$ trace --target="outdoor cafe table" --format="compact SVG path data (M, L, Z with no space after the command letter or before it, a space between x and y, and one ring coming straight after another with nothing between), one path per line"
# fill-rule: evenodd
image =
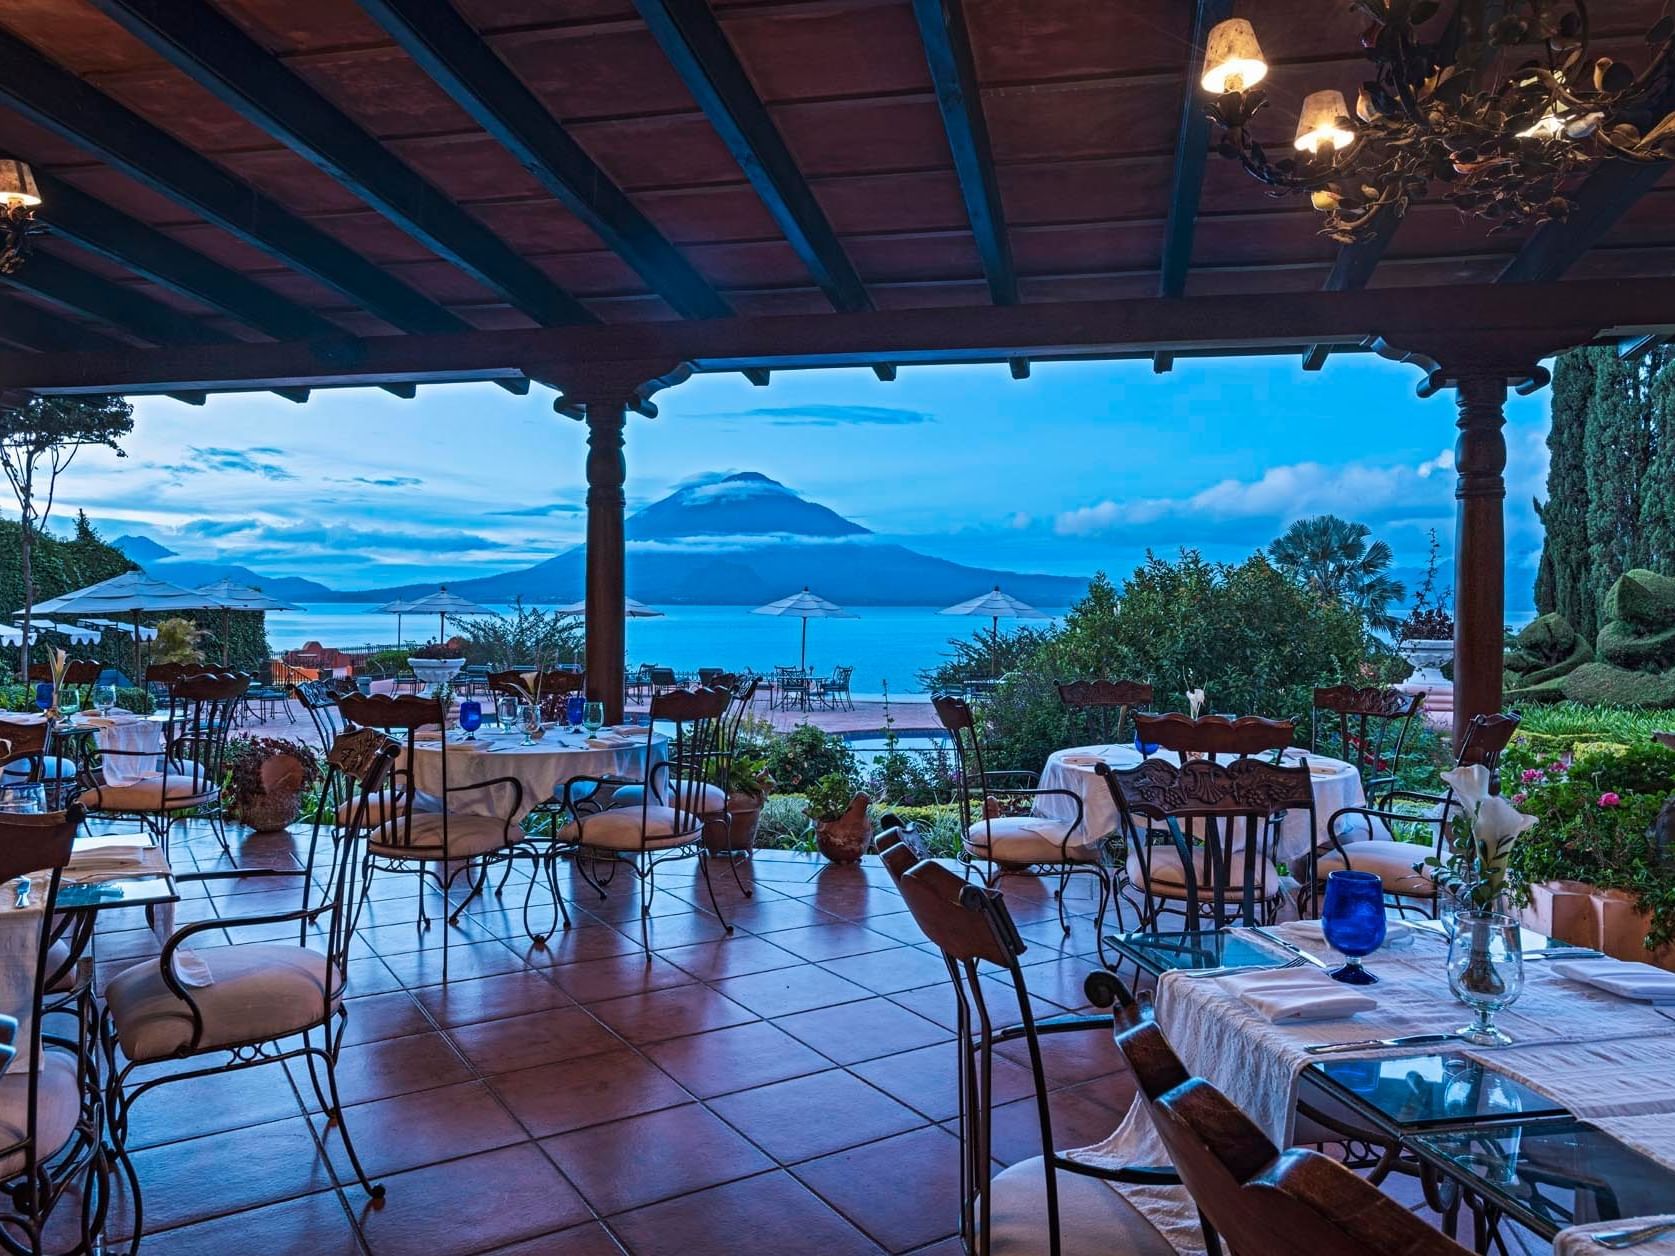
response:
M1632 1228L1636 1218L1675 1209L1675 1007L1632 1001L1557 975L1548 959L1529 959L1522 996L1495 1019L1514 1041L1500 1048L1446 1042L1419 1061L1415 1047L1309 1055L1307 1046L1455 1030L1472 1018L1447 988L1447 938L1430 927L1406 929L1407 946L1383 948L1365 961L1381 981L1367 990L1380 1006L1349 1018L1272 1024L1217 978L1188 971L1278 965L1298 952L1335 962L1332 952L1300 922L1262 931L1119 935L1107 940L1126 959L1157 976L1155 1019L1191 1074L1215 1084L1281 1147L1291 1145L1299 1091L1305 1081L1363 1114L1428 1168L1570 1252L1587 1248L1570 1227L1608 1221ZM1496 1087L1517 1097L1512 1112L1430 1123L1380 1119L1370 1099L1383 1080L1382 1060L1399 1070L1410 1095L1417 1074L1444 1066L1479 1066L1499 1077ZM1110 1140L1075 1155L1103 1164L1167 1162L1142 1108L1136 1105ZM1161 1192L1135 1201L1172 1232L1184 1232L1178 1201ZM1669 1239L1635 1248L1646 1256L1670 1256L1675 1242ZM1562 944L1526 932L1526 954Z
M1118 813L1107 783L1096 774L1096 765L1102 761L1116 768L1133 768L1141 762L1141 754L1132 745L1117 744L1073 747L1054 752L1049 757L1040 778L1041 789L1071 790L1082 800L1084 822L1071 836L1079 844L1092 844L1120 829ZM1315 804L1315 828L1311 832L1306 812L1289 811L1282 820L1274 851L1275 860L1293 864L1305 856L1317 842L1326 844L1326 826L1332 815L1341 808L1366 805L1360 774L1352 764L1329 756L1308 754ZM1075 820L1073 804L1061 795L1046 794L1035 799L1034 813L1058 819ZM1179 758L1173 752L1159 752L1157 756L1178 764ZM1287 750L1287 762L1295 762L1303 752Z
M589 735L560 727L549 728L540 742L525 746L521 732L484 726L473 741L453 729L447 733L447 782L450 792L497 778L514 777L524 788L520 808L510 819L520 822L531 809L562 795L565 782L579 776L615 776L638 782L645 780L648 770L666 758L667 737L661 733L652 733L650 763L647 754L647 730L644 726L620 725L623 745L589 745ZM443 751L437 738L419 741L413 748L413 781L418 794L414 805L437 810L443 786ZM510 789L488 789L455 794L448 809L458 814L488 815L505 818L510 806Z

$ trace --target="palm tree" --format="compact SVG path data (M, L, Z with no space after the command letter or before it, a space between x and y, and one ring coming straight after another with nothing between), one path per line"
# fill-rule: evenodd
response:
M1386 575L1394 558L1390 547L1385 541L1368 542L1370 527L1331 514L1296 520L1268 549L1275 566L1322 595L1360 611L1370 628L1389 633L1396 629L1399 621L1388 611L1391 604L1400 602L1407 592L1403 584Z

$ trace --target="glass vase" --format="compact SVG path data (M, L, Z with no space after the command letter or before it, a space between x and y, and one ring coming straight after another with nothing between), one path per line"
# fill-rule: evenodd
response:
M1494 1024L1494 1014L1515 1002L1523 990L1524 978L1520 928L1514 918L1503 913L1471 910L1457 914L1447 962L1449 987L1457 998L1476 1013L1477 1021L1457 1031L1463 1040L1480 1045L1504 1045L1513 1039Z

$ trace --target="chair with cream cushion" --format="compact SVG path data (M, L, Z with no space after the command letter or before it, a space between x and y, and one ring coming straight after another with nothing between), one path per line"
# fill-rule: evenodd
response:
M0 882L7 885L9 911L11 881L28 875L37 911L19 914L9 923L25 946L7 959L15 968L7 974L6 988L22 998L6 1010L28 1019L26 1028L13 1023L13 1062L0 1079L0 1229L6 1232L8 1250L43 1251L42 1234L61 1200L67 1210L86 1204L79 1221L83 1250L93 1250L109 1195L108 1165L99 1150L100 1095L83 1053L87 1045L75 1009L84 993L90 1002L90 972L76 973L66 985L63 943L56 943L55 907L64 867L69 861L83 810L73 805L66 812L0 815ZM66 1018L73 1033L62 1034Z
M346 1125L335 1072L350 1010L345 1002L350 947L361 908L370 862L363 849L373 799L390 791L401 747L378 730L363 728L339 735L326 759L327 791L355 800L348 824L338 827L315 819L295 909L250 917L213 917L176 929L158 957L137 963L108 980L98 1033L105 1060L109 1136L116 1159L128 1178L134 1202L133 1251L144 1234L138 1171L126 1148L133 1106L146 1091L174 1082L290 1060L302 1060L322 1113L336 1126L354 1175L374 1201L383 1197L384 1187L372 1183L363 1169ZM266 941L192 948L187 945L199 933L256 929L269 938L284 923L296 927L296 942ZM182 881L292 875L281 870L242 869L180 875ZM177 1064L208 1056L214 1063L182 1069ZM203 1189L214 1191L214 1174L208 1171Z
M1435 916L1440 900L1434 880L1418 866L1429 857L1444 858L1449 823L1458 806L1452 788L1437 794L1391 787L1378 796L1367 806L1344 808L1332 814L1327 823L1327 843L1314 852L1312 872L1305 875L1299 906L1306 910L1316 909L1329 873L1345 869L1373 872L1380 877L1389 905L1405 916L1409 911ZM1498 790L1498 762L1521 721L1517 714L1478 715L1469 723L1456 760L1456 767L1482 766L1490 773L1491 787ZM1393 835L1365 840L1366 833ZM1404 832L1415 838L1411 841L1399 840Z
M74 760L55 754L53 728L44 715L0 714L0 785L43 784L50 810L63 810L78 792L77 767Z
M461 786L449 783L446 714L438 697L418 695L360 695L343 695L338 705L347 726L379 730L400 740L405 756L387 788L367 803L368 890L374 870L415 872L420 880L417 925L422 931L430 926L423 890L428 881L443 898L442 975L447 982L450 925L457 925L464 910L482 890L491 863L508 859L526 837L515 819L523 813L523 785L514 776L497 777ZM441 811L416 811L417 792L412 779L412 750L421 734L435 737L440 759ZM487 794L493 815L466 814L449 808L463 796ZM453 884L463 875L471 887L464 900L448 912ZM339 814L346 797L324 794L325 805Z
M702 836L707 809L720 802L719 814L725 818L726 797L704 779L713 769L730 694L723 689L673 690L652 695L644 760L650 766L645 781L626 787L616 778L579 776L565 782L564 809L570 818L553 838L554 858L546 864L551 874L560 852L574 856L576 869L603 899L606 885L589 865L598 860L626 862L632 868L639 886L643 941L650 952L647 926L658 866L671 860L691 856L697 858L713 910L729 935L733 931L716 898ZM597 809L582 805L583 799L634 789L634 803ZM671 729L664 760L654 762L652 740L657 723Z
M1071 1256L1122 1253L1126 1256L1172 1256L1173 1247L1117 1188L1118 1184L1165 1186L1179 1181L1167 1167L1107 1169L1079 1161L1056 1149L1041 1036L1074 1032L1111 1033L1115 1024L1131 1024L1141 1011L1121 981L1110 977L1119 1008L1115 1016L1064 1016L1036 1021L1019 957L1026 951L1000 892L973 884L937 861L921 860L899 843L880 854L921 932L942 951L955 996L959 1107L961 1240L974 1256L1025 1256L1051 1252ZM996 1047L1017 1041L1025 1045L1033 1080L1042 1152L992 1175L993 1055Z
M1316 688L1313 693L1311 753L1341 758L1353 764L1361 775L1365 796L1371 799L1396 786L1404 748L1424 702L1424 693L1408 693L1393 687L1340 685Z
M1035 772L986 770L975 716L965 699L942 694L933 698L934 709L951 738L955 757L957 794L963 838L961 857L968 869L982 862L984 883L992 888L1003 876L1039 872L1056 873L1059 882L1054 892L1060 924L1066 936L1072 931L1063 900L1071 875L1084 874L1097 878L1099 895L1093 928L1098 947L1103 948L1103 917L1114 892L1106 857L1110 848L1103 835L1084 833L1082 798L1070 789L1041 789ZM1061 797L1074 818L1066 820L1032 813L1040 798ZM1028 808L1031 814L1007 814Z

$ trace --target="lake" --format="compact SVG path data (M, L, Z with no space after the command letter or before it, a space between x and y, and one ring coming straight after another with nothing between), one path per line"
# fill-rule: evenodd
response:
M857 607L854 619L816 619L808 621L808 658L811 667L822 674L839 665L854 665L853 689L857 697L879 695L886 683L891 693L905 698L920 691L916 673L941 661L948 653L947 640L990 627L987 619L945 616L928 607ZM744 606L668 606L662 618L630 619L627 624L627 655L632 666L646 661L688 672L702 666L769 671L776 665L797 663L801 621L795 618L756 615ZM267 615L268 640L276 650L295 649L312 640L339 649L359 649L396 638L396 617L377 613L375 603L310 603L295 611ZM434 639L437 626L434 617L403 616L402 633L411 643ZM510 607L490 607L507 614Z

